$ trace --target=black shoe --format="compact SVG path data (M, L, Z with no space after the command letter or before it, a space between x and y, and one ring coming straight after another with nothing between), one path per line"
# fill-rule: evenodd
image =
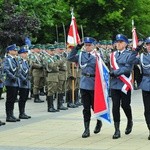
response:
M90 136L90 132L87 128L82 135L82 138L86 138Z
M7 123L0 121L0 126L3 125L5 125Z
M116 131L115 132L112 138L115 139L117 139L121 137L120 131L118 130Z
M55 108L48 108L48 112L58 112L60 110L56 110Z
M126 128L125 133L127 135L131 133L133 125L133 121L129 121Z
M28 119L32 117L25 114L20 114L19 117L21 119Z
M41 96L45 96L45 93L44 92L40 92L39 96L40 95Z
M6 118L6 122L16 122L16 119L10 116Z
M150 136L149 134L148 140L150 140Z
M43 103L45 101L37 99L33 101L35 102L33 103Z
M95 128L94 131L95 134L99 133L101 131L102 123L100 120L97 120L97 123Z
M68 106L66 107L73 108L77 108L78 106L72 103L70 103L66 105Z
M80 106L84 105L80 102L76 102L75 105Z
M62 105L57 109L62 110L67 110L68 108Z
M15 117L16 116L10 116L13 118L17 120L15 121L20 121L20 119Z

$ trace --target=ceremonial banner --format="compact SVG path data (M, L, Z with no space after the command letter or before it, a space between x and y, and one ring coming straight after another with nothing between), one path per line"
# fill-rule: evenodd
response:
M109 71L107 67L104 63L102 59L99 57L97 57L96 64L95 80L94 95L94 113L97 119L101 120L101 119L109 123L111 123L110 113L109 100L108 92L109 90Z
M73 12L72 15L72 19L69 30L67 40L67 44L69 48L71 46L72 47L78 44L79 42L80 44L80 38L78 32L76 21L75 17L73 16Z

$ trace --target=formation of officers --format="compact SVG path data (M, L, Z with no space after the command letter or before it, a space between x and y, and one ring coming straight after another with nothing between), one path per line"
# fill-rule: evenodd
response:
M1 63L1 92L4 85L6 88L6 101L5 105L6 111L6 122L16 122L21 120L19 119L28 119L32 116L27 115L25 111L25 106L28 98L30 94L34 99L34 103L40 103L45 102L40 99L40 94L46 95L47 107L47 112L59 112L59 110L67 110L69 106L69 108L75 108L83 104L79 101L79 88L78 84L79 84L80 71L75 63L72 67L72 63L66 61L67 54L64 43L54 44L54 45L50 44L44 45L39 44L33 45L27 49L27 45L20 47L16 46L16 44L11 45L6 48L6 54L4 59ZM14 104L17 100L17 96L19 96L18 104L19 112L19 117L14 116ZM58 101L57 102L56 109L54 106L54 100ZM0 125L5 125L5 122L0 121ZM64 106L63 102L67 102L67 107ZM74 84L74 90L72 90L72 81ZM73 66L74 76L72 74L72 68Z
M34 103L40 103L45 102L39 98L41 93L46 95L47 107L47 111L53 113L68 109L68 107L73 108L83 105L83 109L84 131L81 138L86 138L90 136L90 131L91 109L94 109L94 93L95 75L96 57L99 57L103 60L110 70L110 96L112 99L112 111L115 131L112 137L113 139L117 139L121 137L120 126L120 106L122 107L127 119L127 125L125 130L125 134L130 134L132 131L133 123L132 110L130 105L131 101L131 93L132 89L131 76L133 70L133 66L139 64L142 71L142 79L138 86L142 89L143 102L145 110L144 111L145 120L149 131L148 139L150 140L150 100L149 102L150 90L149 86L150 78L150 63L149 59L150 49L150 36L144 42L147 51L138 55L139 51L141 51L143 44L139 46L133 51L130 50L128 46L129 42L127 36L120 34L118 34L113 45L101 45L93 38L89 37L85 37L82 43L79 44L72 49L67 49L63 43L51 44L43 45L39 44L33 45L28 48L25 46L19 47L15 44L11 45L6 48L6 54L4 59L1 63L1 76L0 90L5 86L6 88L6 101L5 105L6 111L6 122L16 122L21 120L19 119L29 119L32 117L26 114L25 109L27 99L29 95L34 96ZM101 131L102 124L102 120L97 120L94 131L95 135ZM18 117L14 116L14 104L16 100L19 94L19 99L18 103L19 113ZM5 122L0 121L0 125L5 125ZM54 101L58 102L55 109ZM67 107L64 106L64 102L67 102ZM79 101L79 96L81 93L81 101Z

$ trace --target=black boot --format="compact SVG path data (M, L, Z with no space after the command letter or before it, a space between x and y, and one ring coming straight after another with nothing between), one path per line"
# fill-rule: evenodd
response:
M17 120L15 121L20 121L20 119L15 117L12 109L11 113L11 117L15 119Z
M74 93L75 97L75 105L80 106L83 104L79 101L79 89L76 89Z
M58 104L58 109L63 110L67 110L68 108L64 106L63 105L63 93L59 93L61 94L58 94L58 102L57 106Z
M95 134L99 133L101 129L102 125L102 121L101 120L97 120L97 123L95 128L94 131Z
M149 128L149 133L148 140L150 140L150 124L147 124L148 130Z
M72 100L72 91L70 90L68 90L66 94L66 97L67 107L72 108L74 108L79 107L77 105L73 104L71 98Z
M11 112L7 110L6 113L6 122L16 122L17 120L11 116Z
M7 123L0 121L0 126L3 125L5 125Z
M40 96L44 96L45 95L44 91L44 87L43 86L40 90L40 94L39 92Z
M34 102L36 103L40 103L44 102L44 101L40 99L38 94L36 95L34 95Z
M82 133L82 138L86 138L90 136L90 130L89 129L90 121L86 122L84 122L84 125L85 129L83 135Z
M25 113L25 103L23 104L19 104L19 119L30 119L32 117L27 115Z
M120 124L120 122L116 122L114 123L115 131L115 132L112 138L115 139L117 139L121 137L119 128Z
M48 108L48 112L56 112L58 111L54 108L53 103L53 96L47 96L47 102Z
M131 133L133 125L133 121L132 120L128 120L127 125L125 132L126 135Z

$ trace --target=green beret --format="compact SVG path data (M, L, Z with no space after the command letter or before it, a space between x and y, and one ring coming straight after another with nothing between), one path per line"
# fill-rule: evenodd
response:
M57 49L58 48L63 50L66 49L65 43L61 42L63 43L58 43L57 45Z
M38 48L36 49L41 49L41 44L37 44L33 46L33 49Z

